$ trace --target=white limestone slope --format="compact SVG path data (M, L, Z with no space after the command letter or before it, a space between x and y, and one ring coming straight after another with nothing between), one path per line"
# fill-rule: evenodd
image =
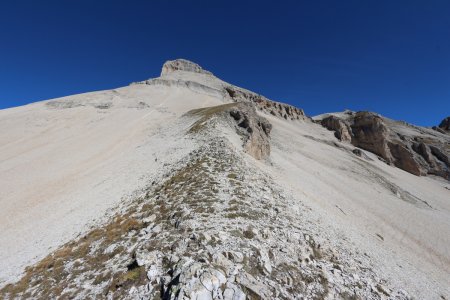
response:
M221 104L221 99L194 92L184 88L146 85L133 85L128 87L67 97L0 111L0 282L13 281L23 270L25 266L35 262L100 218L108 208L114 207L125 197L147 184L151 177L157 177L163 165L183 157L192 148L191 141L185 139L182 128L177 119L184 112L196 108Z
M411 295L421 299L438 299L442 294L447 299L450 295L449 279L450 275L450 183L438 177L419 177L383 163L374 154L363 151L369 159L359 157L352 153L353 146L338 141L330 131L310 122L290 123L270 116L266 116L273 125L271 161L273 165L268 166L261 163L261 167L271 173L278 183L294 194L301 201L312 207L311 216L329 227L328 241L337 246L341 243L353 248L362 255L356 259L368 261L377 273L399 288L403 288Z
M225 82L191 65L185 69L166 68L160 78L122 88L67 97L0 111L0 284L14 281L26 266L35 262L94 223L102 221L101 216L163 173L165 164L174 164L194 148L196 141L185 137L186 125L179 117L191 109L222 104L231 100L224 92ZM351 152L354 147L336 140L333 133L308 120L291 121L261 112L273 125L271 136L271 155L267 161L257 161L247 155L248 161L268 174L289 194L312 210L308 212L310 220L317 220L318 235L337 248L351 248L353 253L360 253L353 259L364 260L382 277L388 279L390 284L420 299L435 299L441 296L450 297L448 282L450 266L450 184L437 178L415 176L382 163L372 153L364 152L370 159L358 157ZM240 141L230 135L230 140L238 146Z

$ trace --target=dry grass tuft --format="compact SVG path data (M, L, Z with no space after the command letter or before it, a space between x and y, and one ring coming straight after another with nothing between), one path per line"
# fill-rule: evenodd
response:
M237 105L235 104L237 103L228 103L230 104L226 104L217 106L198 109L192 110L187 113L187 115L198 116L200 116L199 120L198 120L193 124L189 130L189 133L198 133L204 128L205 122L215 115L219 113L223 112Z

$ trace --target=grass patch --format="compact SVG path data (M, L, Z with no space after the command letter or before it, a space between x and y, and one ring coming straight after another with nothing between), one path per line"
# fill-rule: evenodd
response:
M49 299L62 297L61 293L77 277L83 281L90 278L94 278L94 284L99 284L107 280L112 277L109 273L105 274L101 273L96 278L94 274L102 270L108 261L117 254L121 253L128 254L123 246L119 246L110 253L105 253L105 249L110 245L115 243L120 244L132 230L137 231L143 227L143 224L128 213L124 215L116 217L109 223L105 227L94 229L75 242L68 243L61 248L49 255L33 266L26 268L25 274L17 283L8 285L0 290L0 298L19 298L23 298L25 294L34 297L45 298ZM134 280L138 271L134 271L121 278L125 281ZM70 270L66 267L71 265ZM93 245L97 245L94 249Z
M236 180L237 178L237 174L233 173L229 173L227 177L230 179L232 179Z

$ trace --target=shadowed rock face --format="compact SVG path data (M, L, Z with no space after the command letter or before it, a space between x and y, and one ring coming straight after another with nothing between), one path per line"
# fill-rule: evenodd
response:
M231 117L235 120L237 124L238 132L243 136L244 142L244 147L245 151L257 159L262 159L267 158L270 154L270 142L269 137L272 127L272 125L264 118L258 115L253 105L249 103L239 103L237 106L232 108L229 113Z
M440 123L439 128L447 132L450 132L450 116L446 118Z
M447 136L426 128L417 127L401 122L393 121L371 112L358 112L356 113L347 113L345 117L333 115L328 116L320 120L321 125L329 129L335 131L335 136L342 141L350 142L355 146L374 153L383 159L388 163L415 175L421 176L429 174L437 175L450 180L450 140ZM446 131L446 124L444 119L439 128Z
M321 121L321 124L325 127L330 129L331 128L335 131L335 135L339 140L349 142L351 141L351 133L349 132L350 128L349 127L344 121L337 117L333 116L329 116Z

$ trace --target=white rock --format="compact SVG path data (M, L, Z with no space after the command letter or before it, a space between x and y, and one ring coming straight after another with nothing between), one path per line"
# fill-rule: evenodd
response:
M152 265L148 271L147 272L147 276L151 283L152 282L160 275L160 270L155 266L157 265Z
M153 264L158 260L158 252L156 251L148 252L150 251L138 249L140 250L136 250L136 255L135 253L136 258L136 261L139 266L141 266Z
M156 233L160 233L162 229L160 225L156 225L156 226L152 228L152 232Z
M224 300L234 300L233 298L234 294L234 290L230 288L228 288L224 290L223 296Z
M155 213L154 215L153 213L152 215L148 217L143 219L142 221L145 223L151 223L155 221L156 217Z
M259 259L265 271L269 274L272 272L272 268L268 252L265 248L260 247L259 252L260 252L260 256Z

